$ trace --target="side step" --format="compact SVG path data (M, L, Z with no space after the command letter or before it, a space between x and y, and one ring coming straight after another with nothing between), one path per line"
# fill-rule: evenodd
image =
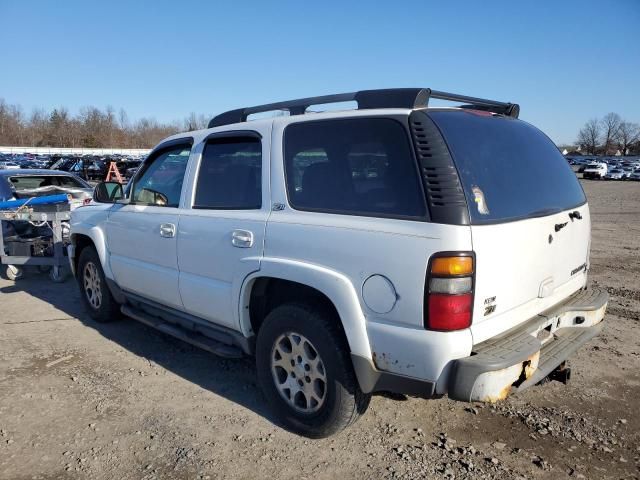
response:
M239 348L220 342L196 332L193 332L177 325L166 322L159 318L153 316L127 305L123 305L120 310L123 314L143 323L160 331L224 358L240 358L244 355Z

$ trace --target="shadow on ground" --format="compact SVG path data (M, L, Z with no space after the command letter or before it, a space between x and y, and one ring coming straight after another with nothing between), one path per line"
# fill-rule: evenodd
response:
M19 292L24 292L39 300L48 303L65 314L76 319L132 353L149 361L201 387L251 410L275 424L276 420L271 414L258 386L253 359L249 357L235 360L221 358L157 331L150 327L125 317L109 323L97 323L86 314L82 305L79 291L73 278L69 278L65 283L57 284L50 281L46 275L29 274L14 284L0 287L0 294L7 295ZM3 302L11 302L10 295ZM36 318L28 321L38 321Z

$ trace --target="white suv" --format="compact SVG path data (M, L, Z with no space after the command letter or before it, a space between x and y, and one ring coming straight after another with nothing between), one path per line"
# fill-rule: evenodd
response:
M608 164L601 162L595 162L595 163L588 164L583 173L583 178L587 179L591 178L592 179L604 179L608 172Z
M284 425L311 438L329 435L347 426L366 410L372 392L388 391L430 398L445 395L463 401L498 401L551 375L568 380L567 357L600 331L607 301L605 292L586 289L590 238L589 208L580 184L555 145L536 128L518 119L518 105L420 89L391 89L317 97L236 110L214 117L208 129L176 135L157 145L125 190L118 184L104 183L97 186L93 203L72 213L72 243L68 253L89 314L97 321L109 321L123 314L224 357L254 355L262 390ZM308 106L350 100L358 103L356 110L308 113ZM464 103L456 108L427 108L430 97ZM250 114L285 109L290 115L247 121Z

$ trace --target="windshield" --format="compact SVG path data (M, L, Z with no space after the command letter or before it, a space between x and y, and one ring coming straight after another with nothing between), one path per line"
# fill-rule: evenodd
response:
M538 129L525 122L513 118L477 112L456 110L452 111L431 111L429 115L440 129L448 145L460 176L469 207L472 224L495 223L545 215L576 207L586 202L585 195L575 174L553 142Z

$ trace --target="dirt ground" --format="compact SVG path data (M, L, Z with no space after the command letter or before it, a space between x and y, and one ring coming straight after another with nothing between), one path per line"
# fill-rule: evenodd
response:
M16 283L0 279L0 479L146 479L289 478L306 479L369 478L640 478L640 265L640 182L583 182L591 205L593 228L591 282L607 289L611 296L604 332L572 358L573 378L568 386L555 382L533 388L494 406L453 402L445 398L429 401L410 398L402 401L376 395L367 414L350 429L332 438L314 441L292 435L274 424L258 388L251 359L235 361L219 359L128 319L103 326L83 315L75 283L53 284L45 276L34 273Z

